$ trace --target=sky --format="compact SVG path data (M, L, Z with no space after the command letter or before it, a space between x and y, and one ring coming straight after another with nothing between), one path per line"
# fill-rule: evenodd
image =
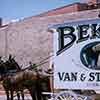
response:
M63 6L77 2L80 2L80 0L0 0L0 17L6 20L20 19L36 15L46 11L61 7Z

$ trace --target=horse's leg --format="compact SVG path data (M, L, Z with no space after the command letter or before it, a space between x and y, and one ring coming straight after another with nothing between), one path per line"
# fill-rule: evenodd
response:
M8 84L5 83L5 80L3 83L3 87L5 91L7 100L10 100L9 88Z
M11 100L13 100L13 90L10 91L11 95Z
M46 95L41 93L43 92L43 91L42 87L43 89L42 85L41 87L37 89L37 96L38 100L48 100Z
M50 81L48 77L47 79L43 81L43 83L41 81L41 86L41 91L50 92L51 92ZM48 95L42 94L41 93L43 100L46 100L50 98L52 96ZM44 85L42 85L42 84L46 84Z
M35 90L37 97L38 100L42 100L42 89L39 83L39 81L36 85L36 86ZM43 100L44 100L44 99L43 98Z
M17 91L16 90L17 94L17 99L20 100L20 93Z
M5 91L6 93L7 100L10 100L9 95L9 91L7 90Z
M32 98L32 100L38 100L36 98L36 94L35 89L34 91L31 87L31 89L28 89Z
M37 98L38 100L42 100L42 91L40 87L38 87L37 89L36 87L36 92ZM44 100L44 99L43 98L43 100Z
M24 100L24 91L22 89L21 92L22 100Z

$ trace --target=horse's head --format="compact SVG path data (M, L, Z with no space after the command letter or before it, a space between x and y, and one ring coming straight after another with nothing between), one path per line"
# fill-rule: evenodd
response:
M21 70L20 66L18 64L15 60L15 57L12 57L12 55L9 55L9 58L5 63L9 71L10 70L18 70L16 71Z
M100 51L100 43L92 47L92 49L94 52L99 51Z

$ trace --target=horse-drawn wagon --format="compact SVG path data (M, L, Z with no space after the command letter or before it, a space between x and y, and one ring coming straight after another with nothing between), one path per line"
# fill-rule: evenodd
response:
M53 66L53 73L51 73L47 74L48 71L51 72L49 71L51 70L46 71L46 75L40 71L36 69L32 70L32 67L29 67L27 71L27 69L22 70L16 62L12 57L9 57L9 60L6 62L0 62L0 77L1 75L0 80L3 80L3 85L7 95L7 100L13 100L13 91L17 92L18 99L20 99L19 96L19 90L22 95L23 100L24 100L24 96L23 92L24 88L28 89L31 96L33 100L61 100L100 100L96 98L100 96L94 91L100 89L100 55L99 57L100 49L100 20L98 19L91 19L89 20L84 20L69 22L61 24L55 25L52 27L50 27L50 30L52 30L54 34L54 40L53 45L54 49L54 53L52 62ZM9 98L9 93L11 93L11 98Z

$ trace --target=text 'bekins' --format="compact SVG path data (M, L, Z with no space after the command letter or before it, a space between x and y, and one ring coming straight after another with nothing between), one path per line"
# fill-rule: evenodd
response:
M88 40L89 39L91 39L100 38L100 25L96 24L88 24L84 25L78 25L77 27L73 26L70 26L58 27L57 30L59 34L58 35L58 46L59 44L58 48L59 47L57 52L57 56L58 55L67 49L71 47L74 43L76 40L76 44L77 43ZM70 40L66 43L65 39L69 39ZM75 33L76 32L78 33Z

